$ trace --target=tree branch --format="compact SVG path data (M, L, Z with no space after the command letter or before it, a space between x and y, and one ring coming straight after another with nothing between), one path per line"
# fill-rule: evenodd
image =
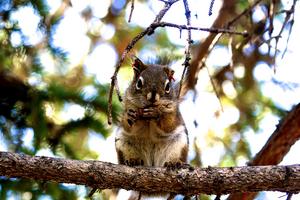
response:
M275 165L280 163L284 157L289 151L291 147L296 141L300 139L300 103L295 106L279 124L274 132L270 137L260 152L256 154L256 155L250 163L249 161L249 165Z
M193 43L191 35L191 31L189 28L188 32L187 45L186 44L185 55L185 60L183 64L184 68L182 72L182 74L179 84L178 96L177 94L178 100L180 97L181 90L182 88L182 84L187 70L190 66L191 54L191 44ZM187 26L190 26L191 24L191 12L189 8L189 5L187 0L183 0L184 5L185 9L185 17L186 15ZM180 31L182 30L180 27ZM181 32L180 33L181 35Z
M300 139L300 103L295 106L279 124L274 132L263 147L248 164L253 166L256 165L274 165L278 164L282 161L284 157L289 151L291 147L296 141ZM229 196L227 200L237 200L242 198L248 200L254 199L257 193L237 193Z
M234 192L247 191L253 192L260 191L276 191L296 193L300 191L300 165L282 166L255 166L220 168L214 168L212 167L195 169L188 167L178 170L168 170L165 168L153 168L137 167L133 168L122 165L119 165L97 161L82 161L47 157L31 156L7 152L0 152L0 176L19 178L27 178L36 180L51 181L62 183L70 183L89 186L93 188L103 189L122 188L129 190L135 190L150 193L168 192L178 194L193 195L201 193L210 194L226 194Z
M244 37L246 37L250 34L248 32L244 31L242 32L229 29L223 28L217 28L213 27L209 28L200 27L196 27L188 25L182 25L166 22L161 22L157 23L152 23L151 26L154 30L155 29L158 27L167 27L176 28L180 30L189 30L187 31L194 30L203 31L217 34L220 33L224 33L231 34L240 35Z

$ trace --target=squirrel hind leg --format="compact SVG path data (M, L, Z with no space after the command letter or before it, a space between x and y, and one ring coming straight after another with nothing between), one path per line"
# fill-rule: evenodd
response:
M123 152L121 150L117 150L117 155L118 163L121 164L125 165L125 160Z
M121 150L117 150L117 156L119 165L120 164L126 165L131 167L138 166L143 166L144 164L144 160L136 158L133 158L125 159L123 152Z

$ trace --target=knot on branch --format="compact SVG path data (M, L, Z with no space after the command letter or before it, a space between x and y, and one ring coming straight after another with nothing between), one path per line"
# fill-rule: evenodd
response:
M153 34L155 30L158 26L157 25L153 23L153 24L150 25L146 30L148 36Z

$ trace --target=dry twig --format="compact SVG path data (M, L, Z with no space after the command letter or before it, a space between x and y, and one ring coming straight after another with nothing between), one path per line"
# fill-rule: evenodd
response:
M131 20L134 8L134 0L131 0L131 8L128 20L128 21L130 24Z
M183 64L184 65L184 69L182 73L181 79L179 85L178 98L180 98L181 88L182 90L182 84L185 74L187 70L190 65L191 55L191 45L193 42L191 38L191 31L192 30L188 29L188 35L186 48L185 53L185 60ZM187 23L187 27L190 27L191 23L191 12L189 8L188 2L187 0L183 0L184 5L185 9L185 14ZM182 30L180 27L180 31Z
M151 24L151 25L154 29L158 27L169 27L176 28L180 30L193 30L204 31L217 34L220 33L231 34L240 35L244 37L246 37L249 35L248 33L244 31L242 32L233 30L226 28L215 28L213 27L209 28L197 27L193 26L181 25L176 24L167 22L161 22L159 23L155 23Z
M288 45L289 41L293 26L294 22L295 14L294 15L296 3L297 0L293 0L293 4L290 10L286 11L286 18L290 18L291 17L289 31L287 40L285 50L283 51L282 58L283 58L287 50ZM284 27L286 25L285 23ZM290 16L292 15L292 17Z
M242 12L233 19L227 23L228 24L224 27L229 28L233 25L242 17L249 14L253 9L253 8L259 4L262 0L256 0L255 2Z
M212 15L212 11L215 0L211 0L211 1L208 14L210 17Z

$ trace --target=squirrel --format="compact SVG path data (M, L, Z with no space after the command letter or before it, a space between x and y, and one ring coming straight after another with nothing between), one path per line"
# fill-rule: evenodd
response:
M174 71L167 66L158 64L145 64L135 56L132 65L134 71L134 75L133 79L125 93L124 100L124 111L121 117L119 128L115 140L116 152L117 150L118 163L130 166L147 166L172 168L179 167L187 162L188 146L188 136L186 128L179 109L179 101L176 92L176 88L173 84L174 79L173 77Z

